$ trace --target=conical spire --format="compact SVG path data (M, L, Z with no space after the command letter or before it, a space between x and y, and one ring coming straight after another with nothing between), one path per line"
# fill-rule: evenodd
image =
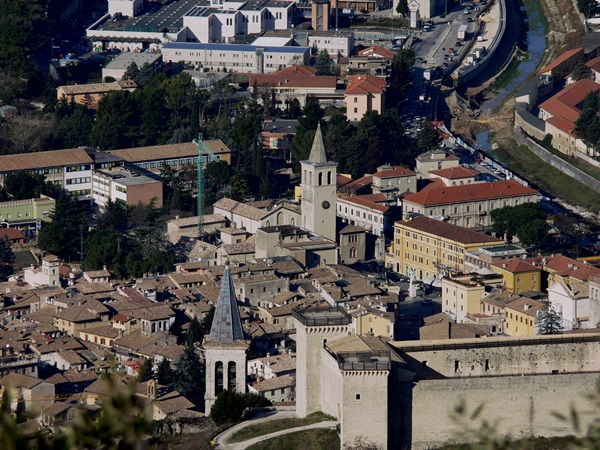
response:
M309 158L309 162L318 163L327 163L327 158L321 130L320 122L316 131L311 150Z
M214 317L212 323L209 339L214 342L229 343L242 340L244 339L240 316L229 265L226 265L224 271L216 305Z

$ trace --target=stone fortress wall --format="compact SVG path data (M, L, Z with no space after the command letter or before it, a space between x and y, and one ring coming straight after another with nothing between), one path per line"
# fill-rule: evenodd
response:
M480 418L498 422L500 433L508 433L516 437L539 435L545 436L566 435L574 432L569 425L557 419L552 412L567 413L571 404L582 412L589 411L590 404L583 397L593 391L600 377L600 334L541 336L530 338L494 338L447 341L433 341L415 344L395 342L391 346L398 348L408 367L414 373L416 382L404 383L398 395L404 397L404 410L399 411L399 419L406 433L401 439L403 448L422 449L433 447L454 440L459 441L464 438L459 426L452 420L452 411L464 400L470 412L483 403L484 409Z

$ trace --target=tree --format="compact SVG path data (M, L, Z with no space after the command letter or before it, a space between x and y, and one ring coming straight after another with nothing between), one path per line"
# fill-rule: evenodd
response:
M442 139L437 130L432 124L426 123L426 124L419 133L417 138L420 149L424 151L428 151L432 150L438 146Z
M235 423L241 420L244 409L251 407L257 407L268 406L272 403L268 399L254 394L240 394L227 390L223 390L217 397L210 412L211 419L218 425L222 425L228 423Z
M96 224L99 228L106 229L124 228L128 225L130 210L127 204L121 200L117 200L114 202L109 198L103 212L99 214L96 220Z
M163 358L158 365L156 369L155 377L158 383L163 385L170 386L174 386L176 379L176 372L172 369L170 361L166 358Z
M204 397L204 368L196 351L193 343L187 342L184 352L180 356L176 364L177 370L177 376L174 385L176 389L195 403L197 403Z
M416 59L416 53L411 49L402 49L397 51L393 59L390 74L390 86L389 93L390 103L392 107L396 107L402 101L406 99L406 95L411 85L411 71Z
M539 246L545 243L549 238L550 225L543 219L534 219L523 224L517 231L516 235L525 247L535 246Z
M508 239L516 235L522 240L536 242L536 236L540 236L544 229L547 235L548 228L543 227L538 221L545 221L547 215L541 206L536 203L526 203L512 207L509 206L497 209L491 211L490 215L492 220L492 230L498 234L504 236ZM528 227L525 226L532 223L534 224ZM519 230L521 233L519 237Z
M39 197L45 185L45 177L41 174L33 174L29 172L15 172L7 174L5 185L6 191L12 196L14 200L19 200L35 198Z
M190 322L186 334L186 340L190 345L196 342L201 342L204 336L204 332L201 323L195 316Z
M231 180L231 190L230 197L234 200L239 201L243 201L248 198L252 196L252 193L249 186L246 176L242 173L240 169L239 163L234 175Z
M406 16L409 12L408 4L407 0L399 0L397 5L396 8L396 12L401 15Z
M581 114L575 124L576 126L575 131L588 147L597 148L597 145L600 140L600 119L598 115L600 111L600 100L595 92L590 92L584 100Z
M87 227L86 222L86 208L78 203L65 191L61 191L56 201L54 212L50 214L51 222L44 221L38 237L38 246L42 250L56 255L67 260L79 260L78 254L80 250L80 239Z
M579 81L586 78L591 78L593 74L592 69L586 65L583 61L579 61L574 67L571 75L575 81Z
M144 358L144 364L140 368L137 379L138 382L145 382L150 380L154 378L153 360L150 358Z
M14 271L12 264L15 260L15 256L12 250L10 242L7 236L3 236L0 240L0 281L6 281L7 279Z
M135 62L131 62L124 73L122 79L127 80L131 80L137 83L138 83L140 74L140 70L136 63Z
M317 70L316 75L320 76L321 75L334 75L333 62L329 54L325 48L319 52L315 62L315 66Z
M539 334L543 335L560 334L563 332L562 316L556 311L551 307L547 307L547 308L538 312L537 320L539 323Z
M592 17L596 12L597 6L597 5L595 0L577 0L577 4L580 11L582 13L588 18Z

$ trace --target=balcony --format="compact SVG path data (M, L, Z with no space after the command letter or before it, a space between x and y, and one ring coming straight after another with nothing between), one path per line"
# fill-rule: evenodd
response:
M335 353L326 346L326 348L330 354L336 358L340 370L353 371L371 371L375 370L380 371L387 371L391 370L391 358L390 351L386 350L379 351L359 352L343 352Z
M317 326L340 325L349 325L352 321L351 316L344 310L338 307L310 307L302 309L303 308L294 309L292 313L294 318L296 319L305 326Z
M14 355L2 357L0 359L0 368L11 367L25 365L38 365L38 356L31 354L26 355Z

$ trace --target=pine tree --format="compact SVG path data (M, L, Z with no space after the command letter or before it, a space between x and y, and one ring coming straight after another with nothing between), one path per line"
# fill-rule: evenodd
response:
M187 340L188 344L192 344L196 342L201 342L203 338L204 334L200 321L195 317L190 321L186 335L187 335Z
M246 177L242 172L239 164L237 165L236 172L231 180L231 199L238 201L243 201L247 198L253 196L249 186L248 181Z
M144 364L140 368L139 373L137 379L138 382L145 382L150 380L154 378L154 374L153 363L152 359L148 358L144 360Z
M176 378L176 373L171 367L171 363L167 358L163 358L159 364L156 370L155 377L158 383L164 385L169 386L173 386L175 382Z
M14 268L11 264L15 261L15 256L12 250L10 242L5 235L0 241L0 281L4 281L14 272Z
M204 369L194 345L188 342L185 347L184 351L177 362L177 375L174 385L176 389L195 403L201 400L204 394Z
M562 322L562 316L552 308L550 307L538 313L539 330L539 334L544 335L561 334L564 328Z

